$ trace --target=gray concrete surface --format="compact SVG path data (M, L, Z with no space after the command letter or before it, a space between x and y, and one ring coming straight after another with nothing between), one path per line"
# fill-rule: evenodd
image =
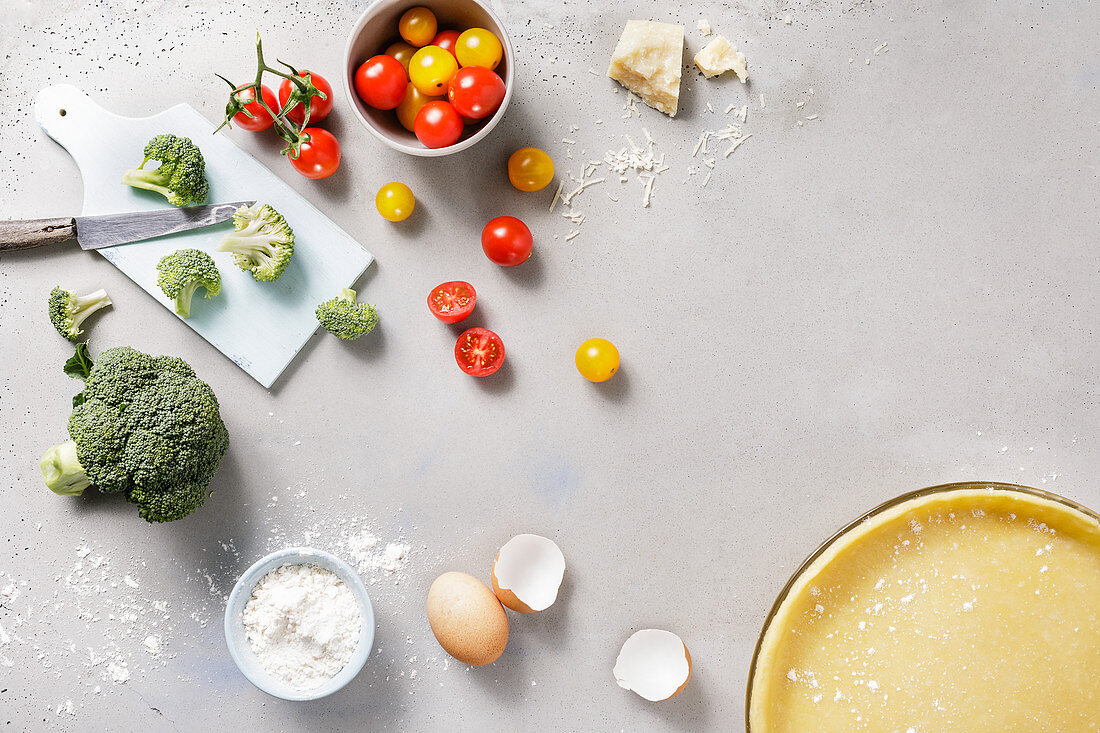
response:
M517 96L503 124L477 149L443 160L414 160L386 150L356 124L342 96L329 126L345 146L340 173L321 183L298 178L269 139L230 133L378 256L360 289L382 312L380 332L350 345L319 335L268 393L97 256L68 248L4 256L0 262L0 414L3 426L0 588L0 721L7 730L736 730L742 726L747 668L762 619L787 576L816 545L853 516L901 492L948 481L995 480L1032 484L1098 507L1098 208L1099 10L1095 3L873 2L599 3L498 1L518 50ZM262 3L10 0L0 30L0 216L24 218L78 213L82 186L69 156L36 128L28 113L37 89L62 80L80 85L108 108L138 116L185 100L214 120L224 101L215 73L250 76L252 33L260 29L271 53L338 78L345 33L365 4L341 0ZM93 351L120 344L186 357L218 392L234 442L205 509L185 522L149 527L121 500L55 497L42 486L35 462L63 434L74 384L59 369L71 350L49 328L44 301L52 285L108 288L117 305L90 326ZM378 650L354 684L325 701L293 705L265 697L235 672L220 635L221 600L241 570L270 549L306 541L340 551L342 529L359 520L414 549L402 573L369 578L379 616ZM553 536L570 564L560 602L537 617L512 617L512 645L493 668L444 665L422 612L427 586L440 571L459 568L485 578L497 547L520 531ZM680 115L621 118L625 96L602 72L624 21L640 16L686 24L688 55L704 43L694 26L701 15L746 51L751 84L686 75ZM640 208L641 185L606 181L576 198L582 226L547 212L552 190L526 196L508 187L503 162L517 146L544 146L565 175L645 129L671 168L657 179L651 208ZM680 699L654 705L616 687L610 671L622 640L650 625L679 632L693 653L695 677ZM465 377L452 362L456 330L433 321L423 303L429 288L447 279L470 279L481 294L474 322L497 330L508 346L506 369L485 382ZM502 212L522 216L536 233L536 257L510 272L488 263L477 244L483 222ZM748 141L726 160L718 155L710 182L692 151L701 132L733 122L726 106L749 104ZM585 383L572 366L575 346L593 334L612 339L623 353L623 371L604 386ZM377 186L398 178L418 194L417 216L397 227L378 219L372 204ZM131 678L115 684L109 666L122 660ZM142 648L147 633L164 644L156 658Z

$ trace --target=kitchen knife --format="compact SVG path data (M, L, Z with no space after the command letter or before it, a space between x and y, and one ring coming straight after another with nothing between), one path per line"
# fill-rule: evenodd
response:
M62 242L75 238L82 249L91 250L139 241L207 226L229 220L238 207L251 205L251 202L237 202L181 208L102 215L62 218L0 221L0 252L32 248Z

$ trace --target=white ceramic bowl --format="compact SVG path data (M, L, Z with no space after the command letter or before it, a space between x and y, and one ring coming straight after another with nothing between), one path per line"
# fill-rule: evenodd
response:
M371 602L364 584L352 567L338 558L326 552L310 548L290 548L271 553L248 568L233 588L226 607L224 629L230 655L240 670L251 683L267 694L290 701L304 701L322 698L342 688L352 680L363 667L373 646L375 621ZM255 587L265 575L281 566L300 564L314 565L335 573L351 591L358 602L362 621L359 643L345 666L332 678L317 688L300 690L269 674L264 670L249 643L243 621L243 611Z
M447 155L467 149L489 134L505 113L512 95L514 78L514 52L508 35L501 21L484 1L472 0L375 0L363 13L350 32L345 51L344 90L356 116L368 130L389 147L415 156L434 157ZM431 149L426 147L399 123L395 111L373 109L361 101L354 89L354 75L359 66L371 57L383 53L390 44L400 39L397 30L399 19L406 10L421 5L428 7L436 15L439 29L465 30L476 27L484 28L495 34L503 45L503 59L495 70L505 83L506 93L499 109L487 120L467 127L459 141L448 147Z

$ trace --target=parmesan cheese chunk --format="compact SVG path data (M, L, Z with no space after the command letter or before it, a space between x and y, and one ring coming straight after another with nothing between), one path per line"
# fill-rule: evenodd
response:
M648 105L670 116L675 116L677 110L684 42L684 26L648 21L633 20L628 22L614 51L607 75L637 95Z
M710 78L732 70L737 76L741 83L746 83L748 76L745 56L734 47L729 40L719 34L694 57L695 64L706 78Z

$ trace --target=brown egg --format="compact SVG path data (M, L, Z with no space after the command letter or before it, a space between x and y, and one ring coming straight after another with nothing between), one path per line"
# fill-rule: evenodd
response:
M427 614L429 623L438 642L447 653L463 663L479 666L490 664L498 659L506 647L509 633L507 617L503 607L491 589L471 575L458 572L447 572L437 578L429 589L427 601Z

